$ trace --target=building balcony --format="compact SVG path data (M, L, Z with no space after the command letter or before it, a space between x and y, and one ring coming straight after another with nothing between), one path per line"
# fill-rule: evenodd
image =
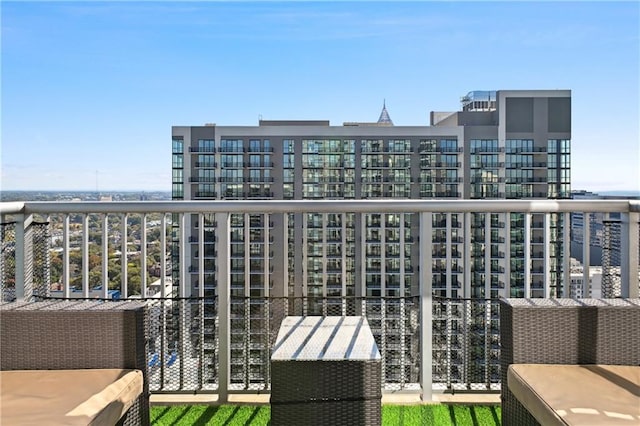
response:
M205 268L203 270L204 273L208 274L213 273L216 271L216 267L213 265L209 265L211 266L205 266ZM197 266L190 266L188 270L190 274L198 273L199 271L199 267Z
M262 176L256 177L252 176L247 179L247 182L254 183L273 183L275 178L267 176Z
M505 166L504 162L484 162L482 163L475 163L477 164L472 163L470 167L472 170L477 169L497 169L501 168Z
M447 192L436 192L434 193L434 197L439 198L459 198L461 197L461 193L459 192L449 191Z
M288 315L366 315L386 366L381 375L384 392L411 392L430 399L433 392L498 391L500 386L500 337L496 330L498 298L474 298L488 287L473 278L469 260L450 262L450 267L434 264L433 259L443 253L435 247L434 213L455 214L467 221L472 213L525 214L529 224L533 217L557 215L567 218L574 210L588 216L599 213L620 213L620 232L613 237L621 255L616 284L606 288L611 297L638 297L640 201L610 200L605 204L571 200L539 200L533 201L343 200L299 201L222 201L122 202L30 202L0 203L2 239L0 291L5 304L35 301L53 305L57 299L91 299L106 304L116 299L137 299L147 303L152 313L149 323L149 387L152 393L211 393L226 398L231 394L253 392L268 393L271 385L267 361L281 319ZM412 246L412 265L395 269L395 274L380 274L385 258L380 257L380 267L363 279L358 275L364 271L353 266L354 284L360 297L323 295L323 283L300 286L283 287L279 268L263 268L255 272L234 266L230 251L232 214L269 214L273 216L305 212L371 214L386 212L413 213L416 224ZM570 286L570 269L562 267L556 272L560 281L551 283L547 268L540 269L540 260L523 265L523 278L513 278L500 267L494 274L478 273L498 296L563 296ZM215 268L192 261L190 248L179 243L190 233L193 219L198 223L216 214ZM472 235L465 235L463 226L456 237L463 259L471 251ZM551 251L525 245L521 255L527 260L539 256L546 262ZM289 244L269 245L275 258L289 259ZM561 265L569 264L569 244L559 247ZM207 273L214 284L195 286L198 275ZM505 264L510 265L510 246L502 240L500 250L507 254ZM356 253L363 257L352 263L366 266L365 252L356 247ZM433 295L435 290L458 294L451 299ZM281 234L286 242L285 229L270 229L269 236ZM333 279L329 290L340 290L343 283ZM304 264L293 264L293 271L302 273ZM145 273L157 265L158 277ZM262 296L249 297L253 290ZM545 244L555 244L546 237ZM245 266L250 260L242 257Z
M257 162L245 162L243 165L248 168L273 168L274 166L274 162L270 162L261 161Z
M194 153L215 153L216 151L216 149L212 147L189 147L189 152Z
M480 148L472 149L470 150L470 154L493 154L500 153L505 151L505 147L500 147L492 149L486 148L488 149Z
M244 183L244 177L240 176L236 177L226 177L222 176L224 177L219 177L218 180L221 183Z
M531 148L526 148L510 149L506 151L506 154L535 154L546 153L547 151L547 147L533 147Z
M189 182L194 183L215 183L217 179L214 177L190 177L189 180Z
M485 177L481 176L475 176L470 178L470 182L473 184L496 184L500 183L505 182L505 178L503 177L499 177L489 176Z
M194 195L195 198L216 198L217 196L217 192L213 191L196 191Z
M218 163L210 161L208 162L195 162L195 167L198 168L216 168Z
M245 149L241 146L228 146L224 147L222 146L218 148L218 152L224 154L240 154L245 152Z
M245 152L254 153L262 153L267 154L272 153L274 152L274 148L270 146L263 146L259 147L250 147L246 149L245 148Z
M205 250L204 255L204 257L205 259L210 258L216 258L218 255L217 251L210 249L212 250ZM200 256L199 255L199 251L194 252L194 256L197 260Z
M244 164L243 162L233 161L225 161L227 162L222 162L221 165L222 168L244 168Z
M461 162L437 162L434 164L432 164L432 167L439 168L460 168L461 166Z
M544 177L523 177L521 178L509 178L505 179L505 183L510 184L531 183L546 183L548 178Z

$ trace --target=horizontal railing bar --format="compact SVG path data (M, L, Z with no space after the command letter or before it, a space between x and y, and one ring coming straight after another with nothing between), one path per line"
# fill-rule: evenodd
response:
M449 200L386 200L254 200L170 201L150 202L128 201L106 202L89 201L85 202L16 202L0 203L0 214L17 214L92 213L152 213L156 212L177 213L221 213L225 212L252 213L283 213L306 212L336 213L340 212L367 213L384 213L405 212L409 213L428 212L454 212L459 213L472 212L483 212L488 213L511 212L543 213L552 212L589 212L612 213L640 212L640 201L634 200Z
M24 202L0 202L0 214L18 214L23 213L25 204Z

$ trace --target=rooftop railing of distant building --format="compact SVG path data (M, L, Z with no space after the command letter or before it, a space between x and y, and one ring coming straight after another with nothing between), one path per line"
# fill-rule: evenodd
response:
M570 294L570 214L581 214L585 294L589 294L590 215L604 215L603 264L603 297L638 297L640 201L618 200L594 201L562 200L387 200L96 202L0 202L0 275L3 300L39 300L49 303L72 298L109 300L115 297L146 299L151 307L149 366L152 392L215 392L223 402L230 393L269 392L269 358L281 318L288 315L363 315L368 318L383 356L383 387L386 392L418 392L428 401L434 392L475 390L497 391L500 382L498 296L556 297ZM322 214L325 222L303 218L302 229L315 234L307 239L333 247L309 253L299 267L310 273L301 286L290 283L289 250L305 252L304 239L290 245L287 215ZM340 277L346 277L347 266L335 256L352 259L362 278L348 288ZM419 260L409 265L399 261L415 245ZM367 282L363 276L379 267L381 282ZM526 266L514 275L510 253ZM333 231L358 228L356 240ZM235 270L243 272L245 280L237 282L230 279ZM324 278L324 284L316 285L310 279L313 274ZM286 282L273 284L274 269ZM255 234L235 232L244 226L254 229ZM411 218L386 216L411 212ZM263 275L264 281L250 281L255 274ZM273 265L279 250L283 264ZM523 227L522 233L510 233L515 227ZM366 234L369 227L376 227L376 234ZM365 260L371 257L381 260L368 264ZM472 287L472 279L485 284ZM307 264L307 257L321 260Z

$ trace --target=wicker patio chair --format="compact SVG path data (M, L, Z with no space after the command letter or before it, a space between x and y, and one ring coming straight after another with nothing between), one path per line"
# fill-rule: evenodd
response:
M640 366L640 299L504 299L500 301L501 355L501 379L502 423L506 426L540 425L540 423L516 397L508 385L507 374L509 366L513 364L541 364L635 366ZM637 413L640 415L640 404Z
M45 302L28 303L15 302L0 304L0 371L19 370L131 369L142 371L143 389L141 394L120 419L118 425L146 425L150 424L149 411L149 392L146 357L147 338L146 333L147 310L143 302L109 302L79 301Z

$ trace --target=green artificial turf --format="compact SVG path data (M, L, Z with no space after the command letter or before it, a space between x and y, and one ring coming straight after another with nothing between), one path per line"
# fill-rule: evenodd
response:
M382 425L389 426L432 425L441 426L499 426L501 414L500 406L460 405L446 405L413 405L409 406L391 405L382 405ZM186 406L151 406L151 424L155 426L194 425L255 426L269 425L270 419L270 406L247 406L233 405L211 406L190 405Z

